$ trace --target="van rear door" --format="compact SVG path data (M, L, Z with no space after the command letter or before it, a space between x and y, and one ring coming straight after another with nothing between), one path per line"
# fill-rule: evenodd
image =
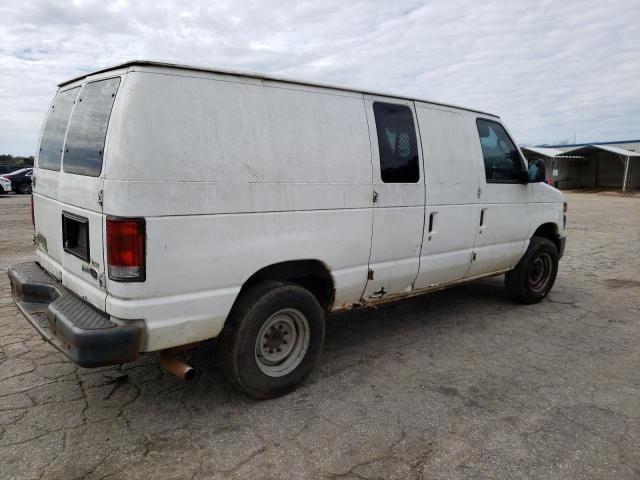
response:
M105 263L102 203L103 180L102 175L107 129L112 109L120 83L120 77L87 82L82 86L60 91L55 99L43 130L37 163L38 168L34 204L36 239L39 260L42 266L62 281L65 286L97 307L104 310L105 294Z

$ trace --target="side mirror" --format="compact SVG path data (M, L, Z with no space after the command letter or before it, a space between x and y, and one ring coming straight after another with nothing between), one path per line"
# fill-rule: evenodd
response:
M528 182L533 183L546 182L546 169L544 160L538 158L534 158L529 161L528 168Z

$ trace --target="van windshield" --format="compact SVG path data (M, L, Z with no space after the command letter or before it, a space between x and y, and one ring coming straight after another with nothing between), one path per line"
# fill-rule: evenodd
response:
M81 88L77 87L72 89L58 93L53 103L43 130L42 138L38 155L38 167L45 169L58 171L60 167L61 158L65 134L74 102L78 93Z
M102 168L105 141L110 115L120 81L119 77L86 84L80 93L70 121L64 148L63 165L64 172L90 176L99 176Z

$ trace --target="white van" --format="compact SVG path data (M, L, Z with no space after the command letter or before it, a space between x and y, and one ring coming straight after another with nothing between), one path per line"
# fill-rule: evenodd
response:
M160 351L164 367L185 378L194 372L178 358L179 350L217 336L220 364L234 385L257 398L273 397L291 389L310 371L323 346L326 313L413 296L487 276L506 274L507 293L520 302L531 303L541 300L551 290L565 243L563 195L545 183L544 163L535 161L531 170L497 115L416 99L249 74L136 60L62 83L44 123L36 162L33 201L37 262L13 266L9 272L15 303L43 337L81 366L94 367L133 361L143 352Z

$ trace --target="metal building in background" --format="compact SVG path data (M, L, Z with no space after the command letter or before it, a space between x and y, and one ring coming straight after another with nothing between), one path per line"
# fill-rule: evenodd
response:
M612 188L630 191L640 189L640 140L631 140L627 141L601 142L586 144L558 145L545 145L533 147L520 147L527 158L543 158L547 166L549 181L555 186L562 189L589 188Z

